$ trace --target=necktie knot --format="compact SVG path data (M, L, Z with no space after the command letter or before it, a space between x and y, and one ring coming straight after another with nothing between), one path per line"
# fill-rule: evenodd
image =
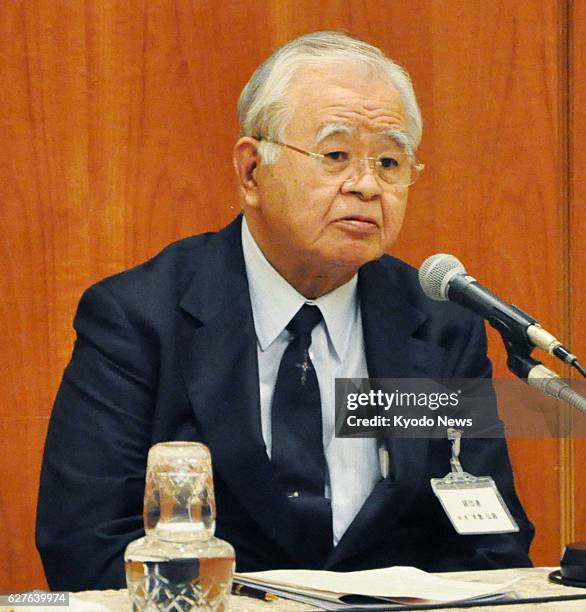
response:
M287 326L287 330L295 336L311 335L313 329L322 319L322 315L320 309L316 306L304 304L301 308L291 320Z

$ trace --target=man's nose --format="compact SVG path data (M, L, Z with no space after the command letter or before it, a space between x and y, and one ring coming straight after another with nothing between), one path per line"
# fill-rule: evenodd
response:
M369 199L380 196L383 190L381 185L381 181L376 170L375 160L367 158L358 160L357 164L353 165L352 170L352 174L343 182L342 189L342 193L353 193L362 199Z

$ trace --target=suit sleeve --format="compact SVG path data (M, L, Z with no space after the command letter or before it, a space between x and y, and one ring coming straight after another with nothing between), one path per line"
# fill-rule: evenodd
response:
M438 515L436 534L439 539L432 571L451 571L457 569L485 569L532 566L528 552L534 533L534 528L528 519L516 494L512 470L502 424L498 418L495 401L492 405L493 414L488 420L493 422L493 429L490 433L491 437L462 439L460 458L464 471L476 476L491 476L495 481L502 497L519 527L519 532L510 534L458 535L443 512L438 500L434 500ZM453 378L484 379L491 377L492 369L487 353L486 335L483 320L476 319L455 367ZM432 441L431 466L432 473L439 466L443 467L434 476L443 476L447 470L452 447L443 440Z
M123 555L126 545L143 534L142 503L147 452L150 446L155 374L153 363L153 349L135 324L131 323L111 293L102 285L96 285L85 293L80 303L75 321L77 337L72 357L65 371L50 420L42 468L37 514L37 542L50 588L61 590L78 590L98 588L119 588L125 586Z

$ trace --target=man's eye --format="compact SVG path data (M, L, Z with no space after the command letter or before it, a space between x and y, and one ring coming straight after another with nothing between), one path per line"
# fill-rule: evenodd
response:
M347 161L348 159L348 155L346 152L340 151L333 151L325 154L325 158L330 161Z
M385 169L389 169L396 168L400 165L399 161L397 158L389 157L381 157L378 161L381 167Z

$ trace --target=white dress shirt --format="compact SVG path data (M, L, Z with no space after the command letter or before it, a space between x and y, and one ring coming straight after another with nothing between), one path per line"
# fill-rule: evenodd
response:
M285 328L304 303L319 306L323 319L313 330L309 353L317 375L321 399L323 431L323 441L329 476L325 495L331 498L332 508L334 545L337 544L381 476L376 439L357 439L335 438L335 378L368 378L360 306L357 294L357 276L333 291L315 300L308 300L291 286L270 264L256 243L244 218L242 228L242 242L256 334L259 371L261 420L263 436L269 458L271 451L271 404L281 358L292 336Z

